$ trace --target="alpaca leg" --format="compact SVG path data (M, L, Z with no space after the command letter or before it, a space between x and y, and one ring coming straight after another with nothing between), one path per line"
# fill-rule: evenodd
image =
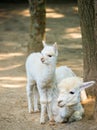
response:
M41 112L40 123L43 124L45 123L46 114L47 104L45 104L41 103Z
M82 119L82 113L79 112L81 111L75 111L69 119L69 123L76 121L78 121Z
M34 88L34 112L39 112L38 104L39 96L38 91L36 85Z
M48 102L47 106L47 110L49 118L50 121L54 121L52 109L52 88L49 88L47 91L47 101L48 99L47 104Z
M30 114L31 112L32 114L33 110L32 97L33 90L33 86L29 83L27 83L27 88L26 89L27 93L28 105L28 110Z
M45 117L47 109L47 100L46 89L41 89L39 86L38 88L40 97L41 111L40 123L43 124L45 123Z
M71 116L69 119L69 123L70 122L81 120L84 113L84 109L81 104L80 102L79 104L77 104L75 108L76 108L76 110Z
M52 111L52 103L50 101L47 105L47 111L49 119L51 122L55 120L54 119Z

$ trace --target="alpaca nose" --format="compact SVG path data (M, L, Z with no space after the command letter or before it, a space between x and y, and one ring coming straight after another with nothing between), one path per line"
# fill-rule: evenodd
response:
M60 106L60 103L63 101L61 100L58 101L58 106Z
M46 60L42 57L41 60L43 62Z

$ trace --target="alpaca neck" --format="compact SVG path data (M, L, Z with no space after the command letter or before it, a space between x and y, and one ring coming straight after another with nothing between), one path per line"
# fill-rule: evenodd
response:
M43 78L43 81L46 86L53 86L55 80L55 76L56 64L55 65L51 66L53 65L47 65L45 66L45 70L43 76L44 74Z

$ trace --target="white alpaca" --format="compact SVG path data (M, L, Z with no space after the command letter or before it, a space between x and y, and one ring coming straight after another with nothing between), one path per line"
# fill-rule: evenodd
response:
M52 111L51 109L52 93L52 89L55 85L55 74L56 62L58 54L58 52L56 43L53 45L47 45L44 41L43 43L44 47L41 53L32 53L27 59L26 64L27 82L27 90L28 104L28 108L30 113L34 111L34 112L39 111L38 106L38 93L39 92L41 108L41 113L40 122L41 124L45 123L45 117L46 111L47 111L49 118L50 121L54 120L53 119ZM32 100L32 92L34 96L34 109L33 111ZM34 88L34 93L33 91ZM38 91L36 90L38 89Z
M80 102L80 92L84 89L91 86L95 83L94 81L86 82L83 83L81 79L80 81L80 78L76 77L71 77L64 79L58 84L58 88L53 89L53 95L52 108L54 116L55 121L58 122L64 122L66 121L71 122L76 121L82 119L82 115L84 114L84 110Z

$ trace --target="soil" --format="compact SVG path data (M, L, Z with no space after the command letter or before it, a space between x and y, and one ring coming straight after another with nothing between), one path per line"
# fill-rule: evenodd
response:
M64 130L62 129L69 130L97 130L97 125L91 117L92 117L94 105L94 101L93 99L89 99L83 102L83 104L85 108L85 115L81 121L75 122L70 124L66 123L61 124L57 123L54 125L50 125L48 121L47 121L45 125L40 125L39 121L40 117L40 113L36 113L30 114L29 115L27 106L26 87L26 80L25 63L27 52L27 47L29 39L30 17L28 8L28 4L14 4L8 3L6 4L0 3L0 130ZM69 4L47 4L46 8L47 16L46 14L47 20L46 31L47 41L48 43L52 43L56 41L58 44L59 51L59 55L58 59L57 66L62 65L66 65L70 67L78 76L83 77L83 64L82 55L83 55L82 51L81 38L80 23L79 21L77 5L73 3Z

